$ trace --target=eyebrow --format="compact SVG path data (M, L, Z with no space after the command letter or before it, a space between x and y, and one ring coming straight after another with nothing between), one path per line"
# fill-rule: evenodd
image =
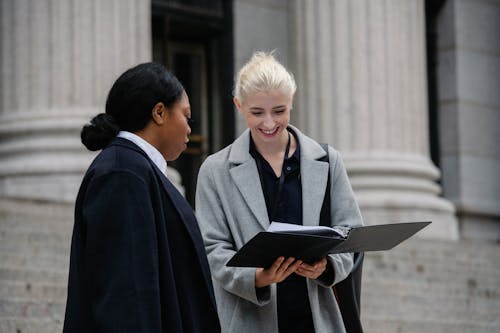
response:
M280 105L278 106L272 107L272 111L273 110L279 109L286 108L286 105ZM264 110L264 108L256 107L250 107L250 110L260 111Z

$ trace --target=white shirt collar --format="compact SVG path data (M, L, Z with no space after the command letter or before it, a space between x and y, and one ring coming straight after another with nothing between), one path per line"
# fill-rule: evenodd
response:
M153 146L145 140L133 133L126 131L120 131L117 136L118 137L126 139L132 142L141 148L153 162L162 172L167 177L166 169L167 171L167 163L159 151Z

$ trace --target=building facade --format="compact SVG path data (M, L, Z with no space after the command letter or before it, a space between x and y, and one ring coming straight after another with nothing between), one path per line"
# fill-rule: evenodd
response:
M0 331L51 331L60 324L65 295L64 284L72 222L71 209L81 178L94 155L85 150L79 139L80 127L104 109L105 96L117 75L137 63L154 60L171 68L187 88L196 122L187 152L171 166L170 177L182 188L189 201L193 202L197 169L206 156L230 143L245 127L232 105L232 82L234 74L256 50L275 50L278 58L293 71L298 85L291 122L316 140L329 143L342 152L366 225L430 219L433 223L399 252L367 256L363 298L366 332L495 332L499 330L500 269L491 268L491 262L499 263L500 219L500 133L497 129L500 124L500 2L496 0L399 0L395 1L379 0L129 0L125 1L27 0L3 0L1 4L0 153L0 256L4 259L0 271L0 301L7 314L0 314ZM455 298L446 298L446 307L429 301L437 317L427 314L429 303L407 289L427 290L439 297L460 290ZM412 305L402 311L397 297L409 299ZM58 284L32 282L57 275ZM458 274L461 282L452 286L445 280ZM469 326L459 324L466 317ZM437 314L452 319L438 319Z

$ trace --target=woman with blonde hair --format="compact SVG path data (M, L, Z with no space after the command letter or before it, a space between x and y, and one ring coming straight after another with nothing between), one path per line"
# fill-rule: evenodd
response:
M197 213L212 274L221 324L223 332L345 332L340 312L331 287L349 274L353 265L353 254L339 254L326 256L314 263L306 263L294 258L279 257L269 268L252 268L230 267L225 265L241 247L259 232L265 231L272 221L306 225L319 225L321 207L325 193L328 176L330 175L331 225L362 225L362 219L339 152L329 146L329 164L323 160L327 153L321 146L289 123L296 86L293 76L277 61L272 53L257 52L239 72L235 83L234 104L246 121L248 129L229 146L206 159L199 172L196 200Z

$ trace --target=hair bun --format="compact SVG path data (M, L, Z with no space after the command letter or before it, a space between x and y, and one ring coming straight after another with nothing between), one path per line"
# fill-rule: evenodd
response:
M81 132L81 140L85 147L91 151L96 151L102 149L108 145L111 141L118 133L120 129L112 116L104 113L100 113L91 120L89 124L84 125Z

